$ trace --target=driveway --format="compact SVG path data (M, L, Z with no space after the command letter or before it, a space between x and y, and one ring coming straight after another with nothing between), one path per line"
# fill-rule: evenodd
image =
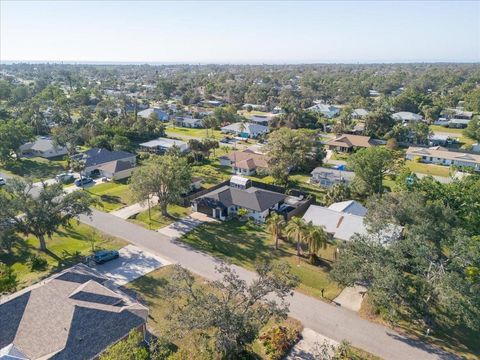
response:
M214 222L218 220L210 218L203 214L198 212L194 212L189 216L185 218L179 220L163 228L156 230L161 234L166 236L173 240L177 239L181 237L195 228L204 222Z
M363 302L364 296L367 290L364 286L356 285L355 286L349 287L344 288L342 291L333 301L343 307L356 312L360 310L362 302Z
M103 264L95 264L92 267L103 275L112 280L116 286L122 286L146 274L163 266L171 264L171 262L159 256L133 245L129 245L119 250L119 258L110 261Z
M325 344L329 346L337 346L339 343L318 333L313 330L308 328L304 328L302 332L302 339L294 346L289 354L286 358L286 360L319 360L321 346ZM329 355L333 355L333 351L328 351Z

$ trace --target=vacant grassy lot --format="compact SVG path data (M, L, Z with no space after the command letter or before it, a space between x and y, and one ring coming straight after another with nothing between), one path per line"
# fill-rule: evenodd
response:
M339 293L342 288L328 278L328 272L333 260L334 246L330 246L320 253L322 260L319 265L311 265L302 257L297 257L295 252L294 245L290 243L281 242L280 249L276 251L263 225L258 225L248 222L244 223L236 220L232 220L227 222L202 224L180 239L193 247L253 270L256 262L263 261L282 261L291 264L292 272L300 278L299 290L314 297L321 298L321 289L324 288L324 296L328 299L334 299Z
M133 203L132 196L128 186L123 182L109 182L97 185L91 187L84 190L88 192L95 198L100 202L94 206L102 211L106 211L108 212L116 210Z
M10 252L0 252L0 261L12 267L17 276L18 283L18 289L28 286L53 273L81 261L82 257L88 255L92 250L92 241L94 244L95 249L117 249L127 245L124 241L100 233L87 225L79 224L73 220L71 228L61 228L59 232L50 239L47 238L47 244L48 252L43 252L38 250L39 243L37 239L32 236L19 238L19 241L15 243ZM32 256L36 256L47 261L46 266L32 270L31 261Z
M29 177L32 181L36 182L54 177L54 176L67 170L67 161L63 158L46 159L38 157L34 157L30 158L22 158L18 161L7 164L0 167L0 171L13 175L24 177Z
M431 164L419 163L414 161L406 160L405 164L412 172L416 172L429 175L436 176L449 177L450 171L450 167L446 166Z
M168 124L166 131L167 135L174 137L178 136L179 137L185 136L185 138L189 137L190 138L213 138L218 140L224 137L224 134L221 133L221 131L208 129L208 136L207 133L207 129L197 128L192 128L174 127Z
M176 280L172 278L173 270L173 266L166 266L150 273L126 285L127 291L134 291L149 308L149 315L147 325L156 336L168 334L172 326L167 317L172 310L172 301L179 302L183 299L173 299L168 288L177 284ZM195 336L185 336L183 339L173 336L172 340L177 347L179 351L188 351L185 355L189 359L204 359L210 357L196 353L198 346L195 342ZM252 350L262 359L266 358L263 352L263 348L257 340L252 346ZM296 320L287 318L286 323L301 330L303 326ZM198 276L194 276L198 287L208 287L204 279Z
M136 215L128 220L147 228L152 229L158 229L166 226L178 220L187 216L191 211L191 207L183 207L176 205L169 205L167 209L170 216L166 217L162 215L158 206L152 207L150 211L151 215L151 221L150 223L148 210L140 213Z

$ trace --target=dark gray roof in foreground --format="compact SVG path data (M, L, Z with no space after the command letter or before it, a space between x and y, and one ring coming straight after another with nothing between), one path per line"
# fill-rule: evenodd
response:
M286 195L279 193L254 187L243 189L234 188L227 185L204 195L196 199L196 201L208 201L208 199L212 199L218 205L226 207L234 205L256 211L263 211L268 209L286 198Z
M87 266L79 264L15 294L4 298L0 303L0 349L13 344L26 358L33 359L43 358L72 360L91 359L122 338L132 329L144 324L148 315L148 309L134 301L125 294L117 290L112 290L106 287L106 279Z
M85 166L88 167L105 163L117 160L127 159L136 155L128 152L122 151L110 151L106 149L96 148L92 148L80 154L80 158L85 161Z

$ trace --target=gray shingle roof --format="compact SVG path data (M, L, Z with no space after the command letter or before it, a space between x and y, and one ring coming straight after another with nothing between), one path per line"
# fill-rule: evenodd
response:
M229 207L233 205L261 212L266 210L285 199L286 195L279 193L254 187L243 189L234 188L227 185L204 195L196 199L196 201L203 202L215 206Z
M122 151L110 151L106 149L92 148L82 153L79 157L85 161L85 166L87 167L107 163L112 161L119 160L128 159L135 156L134 154L128 152Z
M148 313L148 309L134 301L122 292L110 290L106 286L106 279L85 265L79 264L9 297L0 302L0 318L2 322L0 329L0 349L13 344L22 354L31 359L43 358L76 360L93 358L103 351L111 344L123 338L131 330L145 324Z

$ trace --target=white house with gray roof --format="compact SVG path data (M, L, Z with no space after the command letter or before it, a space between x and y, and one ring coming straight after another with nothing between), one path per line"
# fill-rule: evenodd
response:
M259 222L264 222L269 213L274 210L279 210L288 195L252 186L249 179L238 176L232 176L230 183L201 196L192 201L192 209L217 219L226 220L236 215L240 209L246 209L248 212L247 216Z
M155 153L163 153L175 147L176 147L182 152L186 152L188 149L188 145L186 142L178 140L167 138L159 137L159 138L146 142L139 144L140 149L150 152Z
M49 137L42 136L38 136L34 141L25 143L26 144L21 145L19 149L21 154L25 156L38 156L44 158L50 158L62 156L67 154L67 148L64 146L56 145L53 140Z
M101 148L92 148L80 154L75 155L74 159L79 160L84 162L85 168L81 173L87 176L103 176L115 180L119 180L130 176L132 173L136 165L136 155L125 151L112 151Z
M417 122L423 120L423 118L421 115L410 112L404 111L403 111L392 114L392 118L397 121L401 121L403 123L413 122Z
M221 130L224 133L230 133L240 137L249 138L256 138L264 134L268 133L269 130L267 126L257 124L253 123L244 123L238 122L222 127Z

